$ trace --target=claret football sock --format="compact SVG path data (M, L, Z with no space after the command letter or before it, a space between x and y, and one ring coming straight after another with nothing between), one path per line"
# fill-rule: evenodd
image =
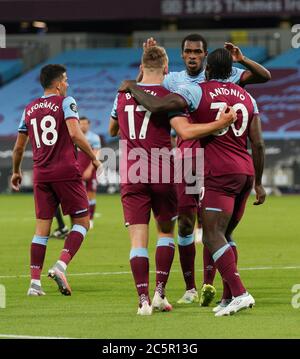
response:
M73 258L80 247L85 236L87 232L86 228L80 225L76 224L74 224L70 232L67 236L64 244L64 248L61 253L59 260L63 262L67 265L68 265L72 258Z
M181 266L184 278L186 285L186 290L190 290L194 288L196 289L195 278L195 258L196 252L194 240L194 233L184 237L179 235L178 238L178 246Z
M34 235L31 246L31 262L30 266L31 274L31 279L34 280L40 280L42 270L45 257L46 249L47 248L48 236L42 236Z
M235 261L235 256L233 251L230 245L226 244L214 253L213 256L216 266L221 274L222 278L228 285L233 296L236 297L245 294L246 290L243 285L239 275Z
M213 285L214 280L216 272L216 268L215 263L211 254L209 250L208 250L206 246L204 246L203 249L203 284L208 284Z
M162 237L158 239L156 250L156 289L162 298L164 296L164 292L166 284L167 283L171 267L173 262L175 250L175 244L173 238L166 237Z
M227 300L232 298L232 296L230 288L227 282L223 281L223 291L222 300ZM229 241L228 243L230 246L233 252L235 257L235 262L237 266L238 258L238 254L236 244L234 241Z
M223 289L222 300L227 300L232 298L232 294L229 286L226 281L223 280Z
M150 304L149 291L149 265L148 248L132 248L130 252L130 262L131 268L137 291L139 297L140 307L145 300Z

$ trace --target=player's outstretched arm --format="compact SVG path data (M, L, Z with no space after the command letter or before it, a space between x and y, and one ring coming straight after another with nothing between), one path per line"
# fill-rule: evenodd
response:
M262 178L264 166L265 148L264 141L262 137L261 122L259 115L254 115L250 126L249 137L251 142L252 154L253 161L255 170L255 184L254 188L256 193L256 201L252 204L259 205L264 203L266 197L266 193L262 184Z
M28 142L28 134L26 133L18 133L17 139L13 150L13 173L11 179L11 184L12 188L16 191L19 191L22 180L21 168L21 164L26 146Z
M171 125L175 130L178 135L184 140L196 139L207 136L212 134L216 131L226 128L236 120L236 112L229 106L229 110L226 114L227 109L224 109L221 113L218 121L208 122L210 123L193 124L189 123L187 117L178 116L171 119Z
M265 67L254 61L244 56L240 48L229 42L225 42L224 47L229 51L230 51L234 62L238 62L248 69L242 74L242 77L239 83L242 87L248 84L261 83L267 82L271 79L271 75L269 71Z
M112 117L110 117L109 128L109 133L111 137L115 137L118 136L119 132L119 125L118 120Z
M186 101L184 98L177 94L172 93L164 97L157 97L147 93L137 85L135 81L124 80L119 89L120 92L131 92L135 98L137 102L143 106L148 110L153 113L164 112L169 112L173 111L184 110L188 106Z

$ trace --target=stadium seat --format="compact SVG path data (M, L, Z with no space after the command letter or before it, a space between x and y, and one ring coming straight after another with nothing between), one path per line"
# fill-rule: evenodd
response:
M282 68L288 69L289 68L294 69L298 69L300 65L300 48L296 49L293 48L276 57L275 58L268 61L264 64L266 67L271 69Z
M53 58L48 60L47 63L61 63L67 65L70 88L69 95L73 95L78 103L79 111L80 115L88 116L92 122L92 130L102 135L107 136L107 131L108 121L116 93L119 85L123 79L135 79L137 75L143 49L125 48L112 49L89 49L73 50L62 53ZM15 134L25 105L29 103L32 99L42 94L42 90L39 83L39 72L44 63L12 82L8 84L0 90L0 116L2 115L2 123L0 135L7 136ZM180 49L176 48L167 49L170 62L169 67L170 71L178 71L184 68L182 62ZM242 48L246 55L258 61L262 61L264 57L265 49L259 48ZM15 98L13 103L7 101L7 98ZM14 97L17 92L18 96Z

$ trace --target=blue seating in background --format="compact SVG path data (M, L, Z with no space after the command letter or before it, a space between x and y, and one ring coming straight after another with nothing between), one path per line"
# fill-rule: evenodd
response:
M293 48L271 60L267 61L264 65L268 68L272 69L281 68L285 67L283 68L299 69L300 67L300 48L296 49Z
M105 136L107 133L108 122L114 99L116 95L119 84L124 79L135 79L138 72L142 53L142 49L122 48L115 49L91 49L73 50L62 53L55 57L47 61L47 63L61 63L67 66L69 82L70 86L68 94L74 96L78 104L79 114L87 116L91 119L93 131ZM43 94L43 91L39 83L39 72L44 63L15 80L0 89L0 118L2 118L0 129L0 135L10 136L16 134L21 115L24 108L31 100ZM181 57L180 49L171 48L167 50L170 62L169 67L170 71L178 71L184 69ZM258 48L252 48L250 49L243 49L245 55L261 62L263 58L264 49Z
M0 59L0 85L1 85L11 80L21 74L22 72L23 65L22 60L18 59L12 59L6 60Z

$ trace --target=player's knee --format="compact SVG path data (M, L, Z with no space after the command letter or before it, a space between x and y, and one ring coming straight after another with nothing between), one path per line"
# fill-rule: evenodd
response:
M195 219L194 220L193 216L179 216L178 223L178 230L180 235L185 237L193 233L194 229Z
M90 226L89 216L85 216L87 217L75 218L73 218L72 221L73 224L75 224L83 226L86 230L87 231L89 230Z
M158 228L159 232L165 235L168 235L173 234L174 228L174 223L170 222L166 222L162 223L161 222L158 224Z

